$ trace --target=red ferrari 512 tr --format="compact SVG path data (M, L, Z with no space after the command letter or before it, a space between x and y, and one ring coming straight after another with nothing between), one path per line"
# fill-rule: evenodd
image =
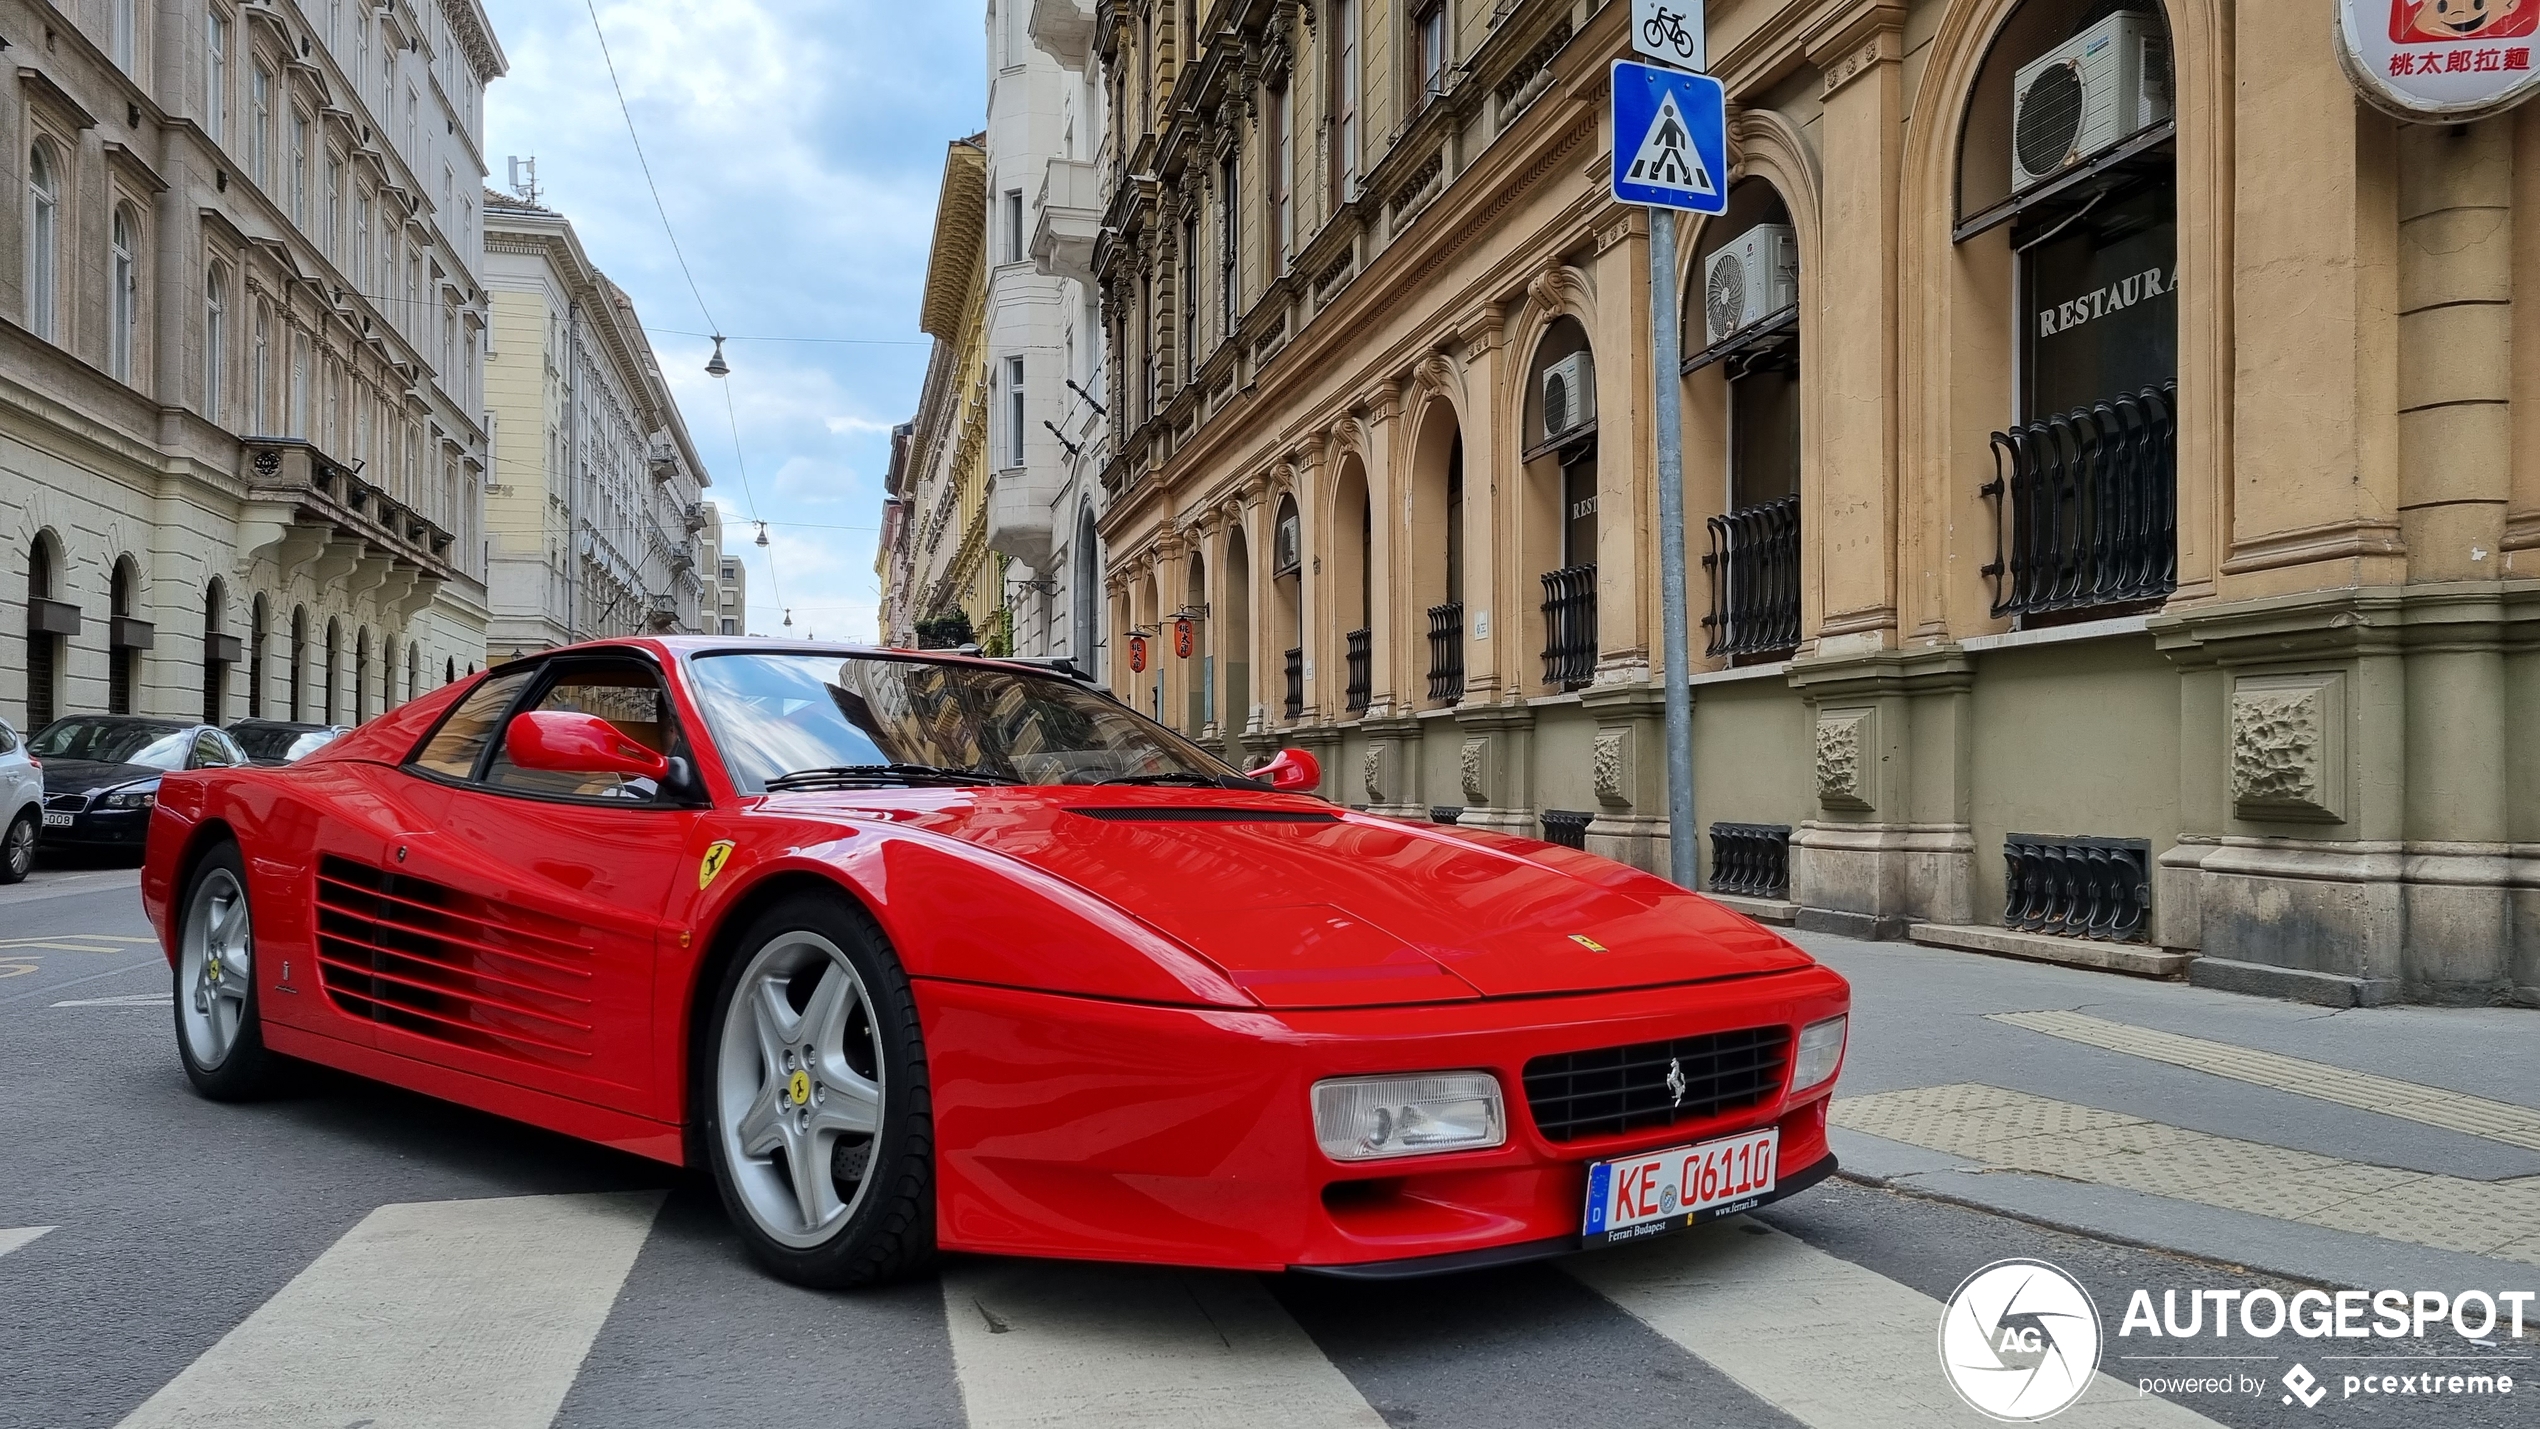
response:
M217 1101L251 1094L283 1057L320 1063L675 1164L705 1163L754 1254L777 1275L812 1286L860 1286L907 1272L938 1249L1388 1277L1500 1263L1659 1233L1790 1195L1833 1170L1824 1113L1844 1052L1848 985L1788 942L1701 897L1613 862L1520 837L1366 816L1312 797L1313 759L1291 750L1249 778L1083 682L1017 662L787 642L633 638L508 662L378 719L294 765L167 774L151 821L143 896L173 965L178 1052L193 1086Z

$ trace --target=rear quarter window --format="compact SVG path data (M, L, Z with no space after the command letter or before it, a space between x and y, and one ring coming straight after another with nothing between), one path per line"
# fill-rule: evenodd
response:
M488 678L454 707L411 762L415 768L454 779L470 779L484 750L496 735L502 716L536 671L524 670Z

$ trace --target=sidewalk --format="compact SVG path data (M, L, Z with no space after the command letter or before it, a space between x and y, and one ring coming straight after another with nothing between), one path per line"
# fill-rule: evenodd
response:
M1951 950L1800 931L1793 939L1854 981L1856 1013L1832 1134L1847 1175L2084 1232L2344 1288L2506 1289L2540 1287L2540 1012L2410 1006L2338 1010Z

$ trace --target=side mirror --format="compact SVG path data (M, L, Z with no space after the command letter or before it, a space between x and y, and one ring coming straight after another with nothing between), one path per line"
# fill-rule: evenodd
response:
M1248 777L1267 781L1275 790L1293 792L1308 792L1319 786L1321 775L1319 762L1312 754L1300 749L1290 748L1283 750L1262 766L1246 771Z
M670 759L627 737L601 717L585 713L553 710L526 712L515 717L507 728L506 751L512 762L521 769L572 774L604 773L662 781L670 772Z

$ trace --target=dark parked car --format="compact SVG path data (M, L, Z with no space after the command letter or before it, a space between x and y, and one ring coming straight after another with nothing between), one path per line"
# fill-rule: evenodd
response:
M251 762L234 741L216 726L179 719L111 715L66 717L49 724L29 744L29 752L42 763L44 786L42 845L46 847L142 850L161 775L168 772L240 766Z
M293 763L349 732L349 726L249 718L230 722L225 731L244 752L250 762L262 766L278 766Z

